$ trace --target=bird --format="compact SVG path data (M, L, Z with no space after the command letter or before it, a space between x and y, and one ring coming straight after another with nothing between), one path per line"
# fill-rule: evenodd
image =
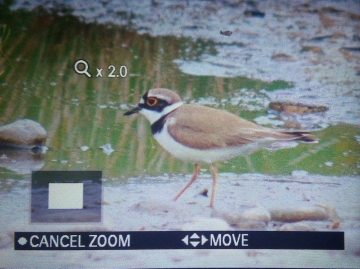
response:
M139 113L146 117L150 123L153 136L164 149L177 158L187 162L194 162L194 171L190 180L180 192L175 196L173 200L177 200L198 177L200 170L200 164L208 164L211 172L213 181L209 207L214 208L214 204L216 188L218 177L217 169L214 167L214 163L231 159L238 156L247 155L261 148L283 147L283 143L300 141L317 143L317 139L310 131L292 130L280 130L264 127L256 124L224 110L193 104L188 104L184 103L178 94L174 91L164 88L155 88L147 91L141 98L137 106L124 113L125 116Z

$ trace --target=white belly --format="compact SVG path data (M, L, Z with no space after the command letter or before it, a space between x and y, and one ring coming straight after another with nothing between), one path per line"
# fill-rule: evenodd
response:
M192 148L185 146L173 139L170 135L167 130L167 124L165 124L162 132L158 133L154 135L155 138L162 147L174 156L182 160L190 162L199 163L212 163L218 161L224 161L236 157L236 156L249 154L253 152L258 149L258 143L252 143L239 147L213 148L215 149L200 149Z

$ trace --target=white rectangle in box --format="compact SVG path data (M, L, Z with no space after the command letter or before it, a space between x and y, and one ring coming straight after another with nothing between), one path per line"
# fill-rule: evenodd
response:
M48 206L49 209L83 209L83 183L49 183L49 187Z

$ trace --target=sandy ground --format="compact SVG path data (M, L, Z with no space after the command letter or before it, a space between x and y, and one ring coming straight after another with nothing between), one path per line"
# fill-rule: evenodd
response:
M302 171L298 171L289 176L273 176L257 174L246 174L240 175L228 173L220 173L215 205L215 209L208 208L209 198L198 194L205 188L211 189L211 176L205 173L175 202L171 199L184 185L191 175L132 178L125 184L114 183L105 179L103 191L103 212L102 222L97 224L29 224L29 189L24 185L2 194L2 203L8 204L13 208L1 207L1 226L3 230L0 240L0 258L4 267L10 266L23 267L40 267L42 258L53 259L53 267L142 267L146 266L155 267L161 266L170 267L192 266L197 267L219 266L314 267L359 267L360 235L359 183L357 177L333 177L308 174ZM199 250L133 251L129 250L119 251L13 251L13 226L18 231L128 231L197 230L280 230L286 227L292 230L325 231L345 231L345 250L341 251L304 250L298 251L272 250ZM269 219L269 212L275 209L295 212L301 210L313 211L319 205L330 208L335 214L319 220L305 220L310 217L294 222ZM230 225L228 216L235 216L242 213L245 217ZM333 221L340 221L335 226Z

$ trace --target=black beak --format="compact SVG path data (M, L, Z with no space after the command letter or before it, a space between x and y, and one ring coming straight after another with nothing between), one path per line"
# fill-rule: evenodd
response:
M125 116L131 115L139 112L141 108L137 107L134 108L124 113Z

